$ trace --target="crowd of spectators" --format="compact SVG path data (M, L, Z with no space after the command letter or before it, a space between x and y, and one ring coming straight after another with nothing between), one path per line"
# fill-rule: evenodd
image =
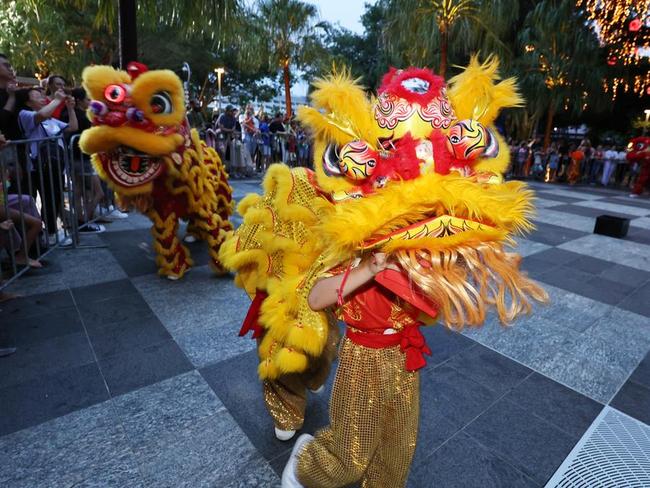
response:
M269 165L274 162L283 162L291 166L309 166L311 159L311 145L308 135L302 126L294 119L287 120L280 111L272 117L261 108L256 112L252 104L247 104L242 111L229 104L222 113L216 114L209 123L196 101L191 101L188 117L191 126L198 129L200 133L205 134L209 144L213 145L225 162L231 178L244 178L265 172ZM209 131L214 137L207 136Z
M578 142L568 142L564 140L553 141L545 150L539 138L527 141L510 141L511 163L508 175L514 178L532 178L550 183L563 182L573 185L580 183L624 189L632 187L639 172L639 165L627 163L625 147L609 143L599 144L594 147L587 137Z

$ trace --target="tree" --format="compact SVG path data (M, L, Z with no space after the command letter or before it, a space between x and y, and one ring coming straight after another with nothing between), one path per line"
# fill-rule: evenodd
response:
M300 69L307 65L324 52L320 38L316 33L316 28L325 27L323 23L317 23L317 10L314 5L298 0L260 0L258 4L258 19L260 30L257 34L259 41L266 43L265 53L270 66L281 68L284 82L286 107L287 112L286 117L290 118L292 114L291 95L291 75L290 70L292 65Z
M387 0L387 15L386 46L394 56L402 56L405 63L421 65L437 64L439 74L445 78L450 54L463 61L475 50L482 48L498 54L509 49L501 40L505 32L509 30L518 16L519 1L515 0L494 0L490 1L470 0Z
M601 104L603 72L602 54L595 35L588 27L584 19L574 8L573 2L569 0L541 0L534 9L527 14L519 39L522 51L521 66L523 73L522 82L529 108L537 119L546 113L546 122L544 134L544 148L548 146L555 116L561 109L575 116L580 116L590 103L597 105Z

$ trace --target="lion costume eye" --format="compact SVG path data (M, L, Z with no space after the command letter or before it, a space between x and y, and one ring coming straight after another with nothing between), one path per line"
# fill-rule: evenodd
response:
M120 85L113 84L106 87L104 92L104 96L106 100L112 103L119 103L123 102L127 95L126 91L124 87Z
M151 99L150 104L152 111L157 114L170 114L173 110L172 103L169 95L165 92L160 92L153 95Z

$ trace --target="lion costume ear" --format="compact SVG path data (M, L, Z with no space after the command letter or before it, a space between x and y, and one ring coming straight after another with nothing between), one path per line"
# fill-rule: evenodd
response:
M106 87L112 84L127 84L131 83L131 79L127 72L115 69L109 66L100 65L96 66L91 66L87 67L83 70L82 77L83 86L87 93L90 99L104 101L104 91Z

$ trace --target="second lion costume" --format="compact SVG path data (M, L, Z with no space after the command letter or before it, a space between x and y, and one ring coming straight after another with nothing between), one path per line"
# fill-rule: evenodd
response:
M237 272L236 281L254 300L241 333L252 329L259 342L259 374L264 383L265 399L277 429L294 431L302 425L306 392L324 382L338 332L332 313L311 310L308 300L314 284L326 277L341 276L336 313L347 325L330 407L330 426L317 434L315 439L299 438L299 457L292 457L288 469L296 486L336 487L360 481L362 486L404 486L417 436L419 389L418 369L424 366L428 349L419 328L431 316L452 329L483 324L487 308L494 306L503 324L530 310L530 299L545 301L546 293L519 270L520 257L503 249L515 234L531 229L532 194L521 181L504 182L502 176L509 163L509 150L492 125L501 109L522 104L512 79L498 81L496 58L481 64L474 58L466 69L447 84L427 69L392 70L384 77L377 99L368 99L361 86L344 73L317 82L312 96L313 108L300 109L299 118L315 138L314 170L272 165L264 182L264 196L249 195L238 205L245 222L219 253L224 265ZM344 284L359 262L367 263L374 252L389 255L400 271L384 271L348 295Z

